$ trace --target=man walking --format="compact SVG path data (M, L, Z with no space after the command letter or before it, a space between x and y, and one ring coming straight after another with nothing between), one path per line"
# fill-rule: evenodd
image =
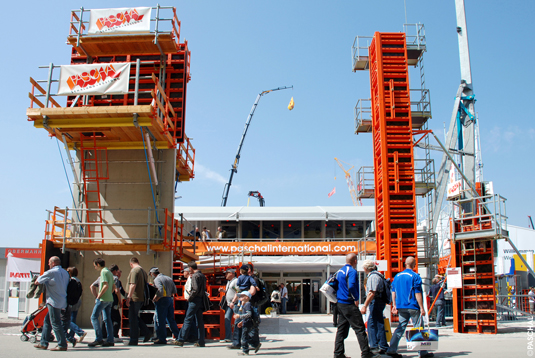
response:
M423 317L426 313L423 305L422 290L422 281L420 276L414 270L416 262L415 258L409 256L405 261L405 270L396 275L392 284L392 313L399 315L399 322L398 326L393 334L387 354L388 355L395 358L402 358L402 355L397 353L398 344L406 329L409 319L411 320L414 327L423 327ZM434 354L426 351L419 351L419 357L434 357Z
M50 350L53 351L67 351L67 343L64 328L61 321L61 310L67 308L67 288L70 277L68 272L61 267L61 261L58 256L54 256L49 259L48 264L50 268L44 274L37 278L36 282L39 284L44 284L46 288L46 294L47 298L46 303L48 312L44 320L42 334L40 343L33 347L46 350L50 339L51 330L53 330L58 340L58 345Z
M129 308L130 338L128 345L133 346L138 345L139 333L144 334L144 342L150 341L150 335L144 321L139 318L139 312L144 301L144 292L147 280L147 274L140 265L138 260L135 256L130 259L131 271L127 279L128 293L126 300L126 304Z
M100 279L99 290L97 295L95 305L91 317L91 322L95 331L96 337L95 341L87 345L90 347L102 346L105 347L114 346L113 324L111 316L111 310L113 302L113 296L112 294L115 289L114 279L112 273L105 266L105 261L101 258L96 258L93 262L94 267L100 274ZM99 323L99 317L102 312L107 332L107 341L103 342L103 336L102 329Z
M171 278L160 273L158 267L153 267L149 272L153 279L154 285L158 290L153 298L157 318L156 321L156 326L157 340L153 342L156 345L165 345L167 341L166 320L175 338L179 336L179 330L174 318L174 295L177 293L176 286Z
M360 348L362 358L380 358L380 355L372 353L368 344L365 327L361 313L358 307L359 303L359 294L358 275L356 270L357 262L357 256L353 253L346 255L346 265L339 270L336 274L336 278L333 285L337 292L338 325L335 342L334 358L345 358L345 352L344 341L348 336L350 326L355 331Z
M197 321L199 337L199 341L193 345L196 347L205 347L205 334L203 317L203 313L207 308L204 307L204 297L206 294L206 277L197 269L197 265L195 261L190 261L187 266L194 272L191 278L191 284L192 284L188 307L178 341L175 344L179 346L183 346L186 338L189 334L195 320Z
M281 302L282 308L282 314L286 314L286 307L288 299L288 291L284 283L282 283L280 284L281 292L281 296L282 304Z
M363 264L364 271L367 275L366 292L366 301L365 301L360 313L365 314L368 307L369 307L370 312L367 323L369 344L373 353L385 354L389 347L387 342L384 324L383 312L386 306L385 295L386 289L384 285L384 276L377 271L377 267L374 262L370 260L366 260Z
M227 303L227 307L225 311L225 338L220 340L220 343L228 343L232 342L232 328L231 321L232 323L233 310L230 306L237 292L237 280L236 273L235 269L226 269L226 275L227 283L225 289L219 288L219 292L226 292L225 298Z
M432 282L433 284L429 290L429 294L432 303L436 299L435 303L436 311L436 327L446 326L445 315L445 302L444 293L445 287L441 291L441 287L444 283L444 281L440 281L439 278L434 278Z

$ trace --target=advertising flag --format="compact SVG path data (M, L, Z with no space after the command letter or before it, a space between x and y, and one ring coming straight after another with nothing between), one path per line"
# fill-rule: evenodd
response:
M127 94L129 89L130 63L110 63L106 64L72 65L61 66L59 83L58 88L58 95L90 95L113 94Z
M151 7L137 7L135 8L94 9L90 10L90 18L88 32L89 35L113 34L120 33L145 33L150 32Z
M335 194L336 190L335 186L332 191L328 194L328 197L330 197Z
M26 282L30 282L32 277L31 272L40 274L40 261L28 259L17 258L12 256L8 256L7 265L7 271L6 273L7 281Z

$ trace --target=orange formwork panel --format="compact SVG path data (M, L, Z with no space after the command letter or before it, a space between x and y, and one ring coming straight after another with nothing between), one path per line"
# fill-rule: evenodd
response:
M382 33L376 32L369 48L372 113L372 123L375 184L377 260L387 260L390 264L385 276L392 277L397 273L404 270L403 262L406 257L413 256L417 259L417 231L413 144L408 65L405 33Z

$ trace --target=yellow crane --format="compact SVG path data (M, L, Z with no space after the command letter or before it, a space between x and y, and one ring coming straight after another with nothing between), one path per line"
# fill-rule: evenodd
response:
M354 206L361 205L359 200L358 200L354 184L349 171L355 166L351 166L347 171L344 167L342 163L349 164L341 161L337 158L335 156L335 160L345 174L345 177L348 187Z

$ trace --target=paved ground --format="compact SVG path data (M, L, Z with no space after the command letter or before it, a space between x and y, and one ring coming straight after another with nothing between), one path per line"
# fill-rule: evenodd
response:
M289 315L276 318L262 318L261 333L262 347L257 355L261 356L328 357L332 357L336 329L332 325L332 317L327 315ZM465 335L453 333L451 328L440 329L440 349L435 353L435 357L518 357L533 356L534 350L532 331L528 327L534 322L525 321L500 324L499 335ZM94 331L88 329L89 333L84 342L73 348L69 345L68 352L82 358L94 357L100 354L112 355L116 357L147 356L147 357L179 355L185 354L192 357L237 357L237 351L225 349L226 344L207 340L206 348L194 348L191 344L181 348L169 345L165 346L155 346L141 343L138 347L130 347L119 344L110 348L89 348L86 344L94 339ZM61 355L66 353L36 350L31 343L20 341L20 327L22 320L10 319L0 312L0 357L29 357L33 358L41 356ZM346 342L346 355L355 358L360 357L360 351L354 333L350 331L350 335ZM400 353L407 357L417 357L416 353L401 349ZM399 346L404 347L404 339Z

